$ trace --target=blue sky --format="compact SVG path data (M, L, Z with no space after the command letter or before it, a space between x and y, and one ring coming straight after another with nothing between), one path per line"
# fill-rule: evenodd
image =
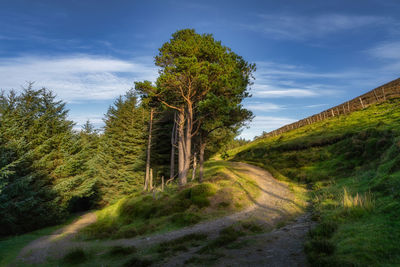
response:
M35 88L46 87L52 90L67 103L71 119L77 123L77 129L89 118L98 128L102 126L103 115L117 96L123 94L138 80L155 80L158 72L152 61L158 49L178 29L193 28L200 33L212 33L217 39L250 62L257 63L256 79L251 91L253 97L245 101L245 106L254 112L256 116L248 129L244 129L241 136L249 139L253 137L345 101L400 76L400 2L395 0L311 1L194 1L186 0L146 1L38 0L0 0L0 88L4 90L14 89L19 90L29 81L35 81Z

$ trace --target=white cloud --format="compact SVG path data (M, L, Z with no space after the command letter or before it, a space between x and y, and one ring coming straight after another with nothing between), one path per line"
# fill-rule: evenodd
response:
M306 108L315 108L320 107L327 106L327 104L316 104L312 105L308 105L304 107Z
M255 102L251 103L245 104L245 107L250 110L253 111L259 111L263 112L278 111L284 109L285 109L285 107L281 105L273 104L275 103L258 102Z
M389 42L383 43L367 51L370 55L376 58L383 59L387 59L391 60L392 59L399 60L400 58L400 41L396 41L394 42Z
M375 59L378 59L384 62L384 66L380 69L386 73L393 73L397 75L397 77L400 70L400 41L394 41L392 42L385 42L378 45L366 51L368 55Z
M83 125L89 120L91 124L93 124L95 128L100 128L105 125L104 124L103 119L105 117L98 115L100 114L77 114L73 113L75 114L69 114L69 119L75 122L76 123L74 127L75 130L81 130Z
M240 137L247 139L251 139L255 136L261 135L263 131L268 132L276 129L279 128L284 125L297 121L298 120L286 117L263 116L256 116L250 124L250 128L243 131Z
M15 58L3 58L0 62L0 88L5 89L19 89L27 81L35 81L35 87L45 87L55 92L61 99L66 101L111 99L124 93L133 86L133 82L137 80L155 80L157 74L157 70L154 66L151 58L138 58L130 60L124 60L108 57L103 57L88 55L71 55L73 56L55 57L23 56Z
M256 97L261 98L270 98L291 97L311 97L320 95L317 92L309 90L303 89L269 89L267 85L255 85L254 87L254 91L253 95Z
M318 72L306 67L293 65L288 65L271 62L256 62L257 68L255 75L256 79L252 88L252 95L256 98L271 98L294 97L298 98L313 97L324 95L330 95L341 90L341 88L334 85L333 86L332 79L353 77L358 74L350 71L337 73L328 73ZM321 80L323 82L317 82Z
M377 16L355 15L333 14L329 14L313 16L304 16L281 14L263 14L258 16L261 22L249 25L242 25L244 28L263 33L272 38L281 39L303 40L308 38L323 37L329 34L351 30L369 26L386 25L393 23L393 19Z

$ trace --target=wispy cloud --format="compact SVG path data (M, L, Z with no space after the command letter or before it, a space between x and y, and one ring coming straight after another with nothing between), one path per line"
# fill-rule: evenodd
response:
M88 55L71 55L73 56L55 57L23 56L15 58L3 58L0 62L0 88L5 89L18 89L23 85L25 81L35 81L36 87L45 87L52 90L62 99L67 101L112 99L117 96L125 93L128 89L132 87L135 80L155 80L157 74L157 70L152 63L152 58L138 58L130 60L122 60L114 58Z
M372 58L380 60L384 65L380 68L387 73L395 73L398 75L400 72L400 41L394 41L390 42L384 42L377 45L366 51L367 54Z
M282 14L262 14L258 16L259 22L252 24L242 25L243 28L266 34L271 38L280 39L303 40L308 38L323 37L329 34L351 30L370 26L375 27L379 25L386 25L393 23L393 19L377 16L358 15L336 14L329 14L313 16L305 16Z
M250 128L245 131L240 136L247 139L251 139L255 136L262 134L263 131L268 132L278 128L282 126L293 122L297 120L295 119L294 119L286 117L264 116L256 116L250 124Z
M367 51L370 55L376 58L383 59L387 59L392 60L390 59L399 60L400 58L400 41L397 41L393 42L388 42L382 43L374 47Z
M245 107L250 110L255 111L268 112L272 112L281 110L285 109L285 106L272 103L263 102L259 102L257 101L251 103L245 104Z
M304 107L306 108L315 108L327 106L327 104L315 104L313 105L308 105Z
M312 69L306 67L293 65L288 65L271 62L256 62L257 66L257 70L255 74L256 78L255 82L252 88L252 93L255 98L272 98L293 97L297 98L314 97L336 93L341 90L341 88L332 84L333 79L349 77L354 77L354 73L350 72L336 73L326 73L315 71Z

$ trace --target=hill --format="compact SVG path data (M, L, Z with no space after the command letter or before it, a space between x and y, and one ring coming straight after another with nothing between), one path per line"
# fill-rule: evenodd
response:
M390 99L385 102L372 105L367 108L345 115L332 117L279 135L261 138L244 146L228 151L229 160L247 162L263 167L268 170L277 178L306 182L312 190L313 217L319 224L310 234L305 248L311 263L316 266L398 266L400 262L400 249L398 245L400 236L400 99Z
M66 227L34 241L23 249L15 264L47 264L51 266L70 266L70 260L85 266L138 266L138 262L160 266L219 264L224 266L228 261L242 262L245 266L254 263L265 263L269 261L265 256L265 242L269 240L270 251L274 251L274 262L305 262L305 257L302 252L302 241L309 228L307 218L296 220L293 227L270 234L268 232L276 227L280 228L303 212L304 204L304 189L293 184L277 181L266 171L258 167L242 163L233 163L221 161L211 161L206 164L205 182L200 184L196 181L191 181L186 187L168 186L164 192L133 194L106 208L97 212L97 222L93 213L87 214ZM244 253L251 253L255 256L250 259L240 256ZM280 243L274 243L278 235L282 237ZM90 221L92 224L84 228ZM290 255L294 250L296 255Z

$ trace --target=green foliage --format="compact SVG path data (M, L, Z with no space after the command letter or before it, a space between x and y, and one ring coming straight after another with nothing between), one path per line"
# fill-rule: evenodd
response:
M137 193L120 200L116 203L105 208L97 213L98 218L97 222L85 228L82 234L85 238L91 239L108 238L125 238L173 229L195 224L203 220L219 216L239 209L236 206L243 208L251 203L247 195L240 186L238 182L245 187L246 191L254 198L259 194L259 190L249 178L240 176L234 178L230 178L225 174L229 169L233 169L228 163L220 162L209 162L206 166L205 182L201 184L195 183L189 183L186 188L180 188L176 186L167 187L165 192L158 192L153 199L152 194ZM221 207L220 202L226 202L227 206Z
M294 130L278 136L260 139L228 152L234 160L248 161L268 169L276 178L308 182L313 189L312 202L314 209L313 217L320 223L310 234L306 247L310 262L315 266L387 266L400 264L400 250L397 245L400 239L400 225L399 221L400 203L399 193L400 185L400 144L400 119L399 99L393 99L347 115L333 118Z
M0 227L0 236L29 231L60 221L69 210L74 210L75 203L83 199L94 198L96 181L85 178L83 174L89 167L85 163L85 154L91 149L84 135L75 134L72 130L73 123L67 119L67 113L64 103L55 100L55 96L47 89L33 90L31 86L19 95L12 91L8 95L0 94Z
M95 174L101 177L103 201L107 203L120 197L131 193L137 191L142 187L144 172L143 172L148 112L142 107L138 106L138 99L133 91L128 91L124 97L119 97L109 109L106 115L105 122L104 133L100 140L96 164L98 169Z

